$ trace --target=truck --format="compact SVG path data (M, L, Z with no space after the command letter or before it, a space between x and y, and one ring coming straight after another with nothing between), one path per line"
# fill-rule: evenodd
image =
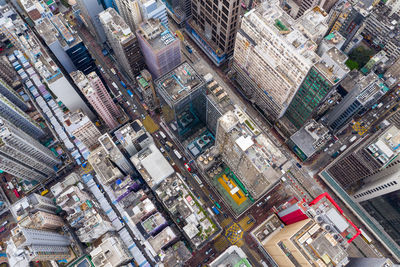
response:
M118 87L116 83L114 82L112 82L113 87L116 89L118 89Z
M182 155L175 149L173 151L176 156L179 160L182 159Z
M352 136L354 137L350 138L349 142L352 143L357 139L357 136Z
M130 97L133 98L133 94L128 88L127 92Z
M219 215L220 213L218 209L214 206L211 208L216 215Z
M378 109L382 107L383 105L382 101L381 103L379 103L377 107Z
M161 131L159 131L160 136L164 139L166 139L166 135Z
M339 150L341 151L339 152L343 152L347 147L347 145L342 145L344 146L341 146Z

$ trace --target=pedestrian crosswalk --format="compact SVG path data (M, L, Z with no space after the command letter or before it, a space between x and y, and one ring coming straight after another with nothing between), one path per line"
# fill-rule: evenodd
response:
M227 226L233 222L231 218L227 218L223 220L220 224L222 228L223 228Z
M254 225L255 222L256 221L248 216L246 216L240 220L239 223L238 223L243 230L243 231L247 231L249 229Z
M231 245L229 241L224 237L226 236L221 235L215 240L214 244L214 248L219 252L223 251Z

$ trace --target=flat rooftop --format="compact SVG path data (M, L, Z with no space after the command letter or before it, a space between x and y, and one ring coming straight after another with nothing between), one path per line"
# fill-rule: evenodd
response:
M332 47L321 56L321 60L316 64L317 69L321 71L326 78L330 81L332 85L336 84L344 78L346 74L350 72L350 70L345 64L345 62L348 58L344 53L335 47Z
M74 34L67 28L66 23L63 17L59 15L56 15L50 18L44 18L42 23L35 26L35 27L38 32L48 45L58 41L63 48L69 46L71 47L81 42L80 37L76 33Z
M176 38L163 23L156 19L149 19L139 25L138 29L136 32L138 36L142 36L144 40L148 42L153 49L157 51L164 48L170 44L177 40Z
M205 83L201 77L187 62L184 62L168 73L156 80L155 83L157 87L172 103L177 102L185 97L189 95L194 91L203 86Z
M115 9L111 8L109 8L99 14L99 18L101 23L103 24L103 27L107 28L106 31L112 32L112 35L121 42L125 42L130 39L135 38L135 36L129 27L119 14L117 13Z

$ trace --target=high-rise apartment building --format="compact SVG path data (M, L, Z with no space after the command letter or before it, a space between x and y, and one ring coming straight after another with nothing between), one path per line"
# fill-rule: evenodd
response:
M102 24L107 37L107 40L114 52L116 58L119 63L128 75L129 75L133 81L135 78L145 66L143 56L140 50L137 38L133 31L129 27L118 13L113 9L113 8L109 8L99 14L99 18Z
M158 20L154 19L150 19L138 25L136 33L148 69L155 79L165 74L173 69L181 63L181 41L177 38L169 30L166 26Z
M6 43L8 42L12 44L17 48L20 49L22 48L20 44L19 39L20 35L24 33L28 29L26 24L22 21L13 8L9 5L5 5L0 7L0 33L2 34L1 41Z
M40 36L43 38L46 44L50 49L63 67L69 73L73 71L79 70L87 74L97 69L93 59L77 33L78 32L71 31L62 15L58 14L50 18L45 18L42 23L35 27Z
M0 122L0 147L1 169L17 177L28 180L35 179L40 181L53 175L55 175L55 166L61 163L61 161L55 157L51 151L42 145L36 140L17 128L4 122Z
M46 135L45 134L44 131L37 125L35 121L31 118L24 112L4 96L0 95L0 118L11 123L16 127L20 129L29 135L37 139L38 139Z
M241 9L239 0L220 0L214 1L192 0L192 17L186 25L186 30L188 34L200 47L204 52L212 61L215 65L219 66L222 64L232 56L234 50L235 38L239 25L240 9Z
M23 111L27 111L28 109L28 107L23 100L15 91L9 84L0 78L0 94L7 98L10 101L19 108ZM1 69L1 65L0 67Z
M9 242L12 242L15 247L20 250L20 254L24 254L25 257L27 257L28 261L42 261L61 260L66 258L70 255L69 246L71 242L68 237L55 232L33 229L26 228L18 226L11 230L11 237Z
M70 130L70 132L90 150L94 149L98 144L98 139L101 135L100 131L99 131L95 125L81 110L76 110L78 111L69 113L64 116L64 123Z
M327 171L344 189L351 189L358 188L363 182L363 180L371 176L392 165L392 161L398 156L400 144L400 131L396 126L392 126L382 132L379 131L366 140L364 144L360 145L356 143L350 148L348 150L347 154L337 160L327 167Z
M80 10L80 17L83 22L93 36L95 36L99 43L104 43L106 40L106 36L103 28L99 19L99 15L104 9L100 1L94 0L76 0L77 4Z
M280 8L277 1L265 2L253 11L246 14L243 19L237 35L232 70L232 78L250 100L264 113L268 120L274 121L281 117L300 86L312 67L320 61L320 57L316 53L317 43L323 38L327 28L325 21L327 17L325 12L318 8L311 10L296 21ZM310 82L316 80L313 78Z
M313 115L319 105L331 91L332 89L336 87L339 83L347 74L351 70L344 64L348 57L335 47L333 47L322 55L320 61L315 64L309 71L290 103L284 115L296 129L300 129Z
M151 19L157 19L161 21L165 26L168 26L168 21L166 8L164 4L161 0L138 0L139 2L140 9L141 11L142 21L145 21Z
M120 117L120 112L118 108L107 91L107 90L102 82L95 72L85 75L80 71L70 73L72 78L83 94L109 128L112 129L119 125L117 118Z
M130 157L135 155L139 151L147 147L151 144L154 143L153 139L149 133L144 129L143 125L138 119L133 122L125 125L118 129L114 134L117 139L128 153Z

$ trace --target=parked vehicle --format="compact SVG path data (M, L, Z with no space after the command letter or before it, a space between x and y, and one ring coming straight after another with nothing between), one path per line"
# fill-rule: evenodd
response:
M332 158L336 158L340 153L341 152L337 151L335 153L331 155Z
M175 149L173 151L176 156L179 160L182 159L182 155Z
M161 131L159 131L160 136L164 139L166 139L166 135Z
M357 136L353 136L349 141L351 143L353 143L357 138Z
M212 209L215 214L218 215L220 214L219 210L214 206L213 205Z
M347 145L342 145L344 146L340 147L339 151L340 149L340 152L343 152L347 147Z

